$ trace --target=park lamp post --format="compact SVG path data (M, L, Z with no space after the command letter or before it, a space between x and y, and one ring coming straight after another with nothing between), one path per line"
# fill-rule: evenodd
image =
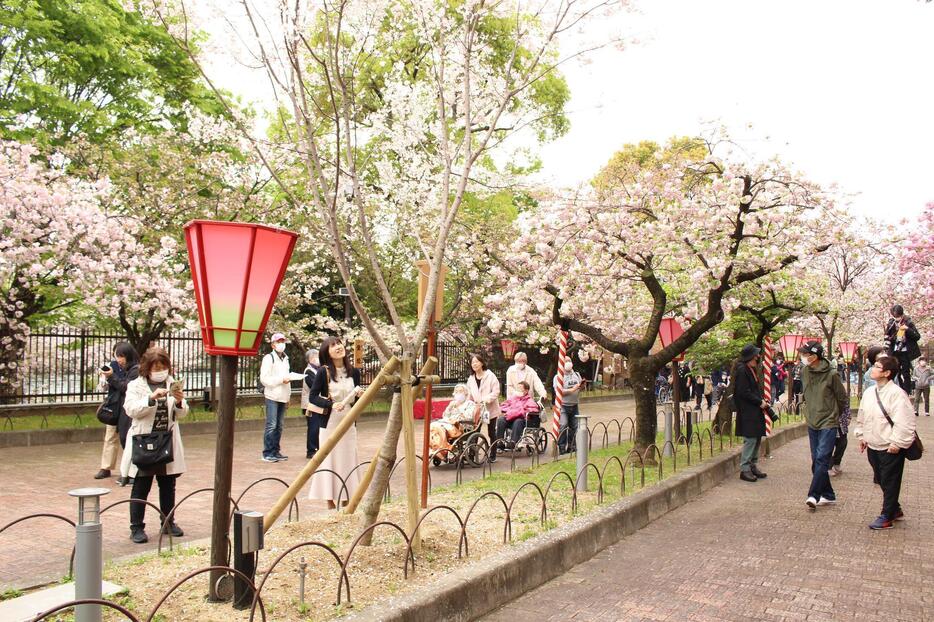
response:
M428 508L428 458L430 434L430 427L432 420L432 384L428 383L425 389L424 398L423 445L420 496L421 509ZM444 284L447 271L447 266L441 265L438 276L438 283L434 303L430 311L428 328L425 360L436 355L436 344L437 334L435 323L441 320L443 311ZM431 264L428 260L420 260L415 262L418 273L417 317L420 319L427 295Z
M794 362L797 358L797 352L804 340L804 336L797 334L789 334L782 336L779 340L779 346L784 357L786 372L794 366ZM788 406L792 405L793 395L793 380L788 372L787 377Z
M672 359L672 410L671 414L666 408L665 433L665 451L667 456L670 451L670 447L667 443L671 441L675 442L678 440L672 438L672 417L678 416L676 434L680 437L681 430L680 421L680 376L678 363L684 359L684 352ZM667 347L681 336L684 331L680 324L673 318L662 318L659 330L659 335L663 348ZM688 440L692 431L692 427L689 414L686 431Z
M851 390L850 373L850 366L854 360L858 346L857 342L844 341L838 344L841 355L844 361L846 370L847 392L848 400L850 397Z
M211 548L211 566L226 566L228 558L228 533L229 529L237 369L239 356L256 356L263 334L298 235L285 229L257 224L219 221L193 220L184 227L194 288L205 353L220 356L220 364ZM210 572L209 600L223 600L218 593L218 582L224 575L222 570Z

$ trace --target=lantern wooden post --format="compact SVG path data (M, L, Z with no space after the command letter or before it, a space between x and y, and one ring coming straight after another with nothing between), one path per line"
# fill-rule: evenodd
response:
M679 364L684 358L684 354L682 353L672 359L672 410L675 428L675 445L681 436L680 390L681 386ZM674 318L663 318L659 328L659 337L663 347L667 347L683 334L683 329ZM692 419L693 413L689 413L686 422L686 438L689 445L692 431Z
M238 365L238 356L222 355L219 362L219 399L217 413L217 427L214 480L213 513L211 536L211 565L216 567L228 565L228 538L230 511L229 506L231 493L236 390L236 377ZM209 600L217 602L224 600L217 592L218 580L227 574L221 570L212 570L210 574L209 593Z

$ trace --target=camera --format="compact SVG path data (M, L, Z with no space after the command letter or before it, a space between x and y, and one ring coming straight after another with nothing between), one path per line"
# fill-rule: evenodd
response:
M766 413L769 417L772 422L778 421L779 417L771 406L770 406L765 409Z

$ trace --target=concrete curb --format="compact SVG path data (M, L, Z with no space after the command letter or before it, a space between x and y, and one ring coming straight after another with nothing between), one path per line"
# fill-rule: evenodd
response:
M72 428L8 431L0 432L0 449L15 447L27 447L60 444L69 444L85 442L103 442L104 427L94 427L92 428ZM216 421L205 421L188 423L182 420L183 435L212 434L216 432ZM260 430L264 428L265 422L261 419L242 419L235 422L236 433ZM595 403L611 401L629 401L633 398L629 395L605 396L585 397L583 403ZM362 415L361 421L375 422L384 422L388 416L388 412L375 412ZM287 428L305 426L304 416L286 417L283 425Z
M741 448L737 447L703 464L683 470L651 488L604 507L535 538L511 547L459 570L426 587L379 603L346 618L353 621L404 621L409 622L464 621L476 619L556 577L660 517L712 488L738 472ZM771 451L806 435L807 425L800 423L780 430L768 440Z

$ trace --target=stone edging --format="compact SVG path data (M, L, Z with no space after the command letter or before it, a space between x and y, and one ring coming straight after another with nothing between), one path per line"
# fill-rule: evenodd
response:
M573 520L569 523L458 570L428 586L374 605L343 619L355 621L402 621L411 622L464 621L476 619L556 577L660 517L712 488L739 471L740 447L736 447L700 465L688 468L643 491ZM771 451L806 435L807 425L801 423L778 430L767 442Z

